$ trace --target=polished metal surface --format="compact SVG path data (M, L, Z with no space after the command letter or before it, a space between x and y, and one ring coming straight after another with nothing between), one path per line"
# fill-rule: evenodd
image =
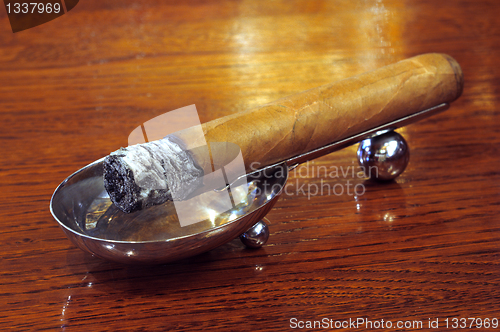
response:
M346 138L300 155L287 159L286 161L289 171L296 167L300 164L320 157L342 149L357 143L368 138L377 136L382 134L421 120L449 109L450 105L446 102L441 104L404 117L385 124ZM234 182L238 181L244 177L256 173L264 171L268 169L272 169L283 162L282 160L281 162L259 169L251 173L246 174L237 178ZM227 190L228 186L218 189L217 191Z
M67 178L55 191L50 203L51 212L69 239L80 248L96 256L113 261L132 264L141 263L151 264L164 263L192 256L212 249L228 242L240 235L265 216L277 200L286 182L288 175L288 169L285 163L259 173L248 175L248 191L245 199L238 203L230 210L195 224L181 227L178 220L173 203L169 202L143 210L128 214L121 212L111 202L104 188L102 176L103 168L101 159L83 168Z
M409 156L409 150L403 138L391 130L441 112L449 108L449 104L444 103L439 105L402 118L273 165L264 168L245 175L248 181L248 193L238 193L237 197L246 196L244 200L235 205L231 210L221 214L216 214L201 222L183 227L180 226L173 202L169 202L143 210L128 214L121 212L112 204L104 187L102 178L103 168L101 159L79 170L65 180L55 191L50 203L51 212L69 239L80 248L96 256L109 260L133 264L140 263L153 264L169 262L199 254L217 247L241 235L244 243L250 247L258 247L267 241L268 233L267 226L260 228L258 221L263 218L276 202L286 182L289 170L302 163L330 153L364 140L358 153L361 166L376 167L378 172L375 177L380 180L389 180L395 178L405 169ZM227 190L229 186L218 190ZM216 204L216 200L209 203Z
M394 179L404 171L409 161L409 150L408 145L404 138L399 134L393 131L389 131L364 140L359 145L357 153L359 163L362 167L366 175L375 180L387 181Z
M266 243L269 237L269 229L267 225L264 221L260 220L248 230L240 236L240 239L245 246L252 248L259 248Z

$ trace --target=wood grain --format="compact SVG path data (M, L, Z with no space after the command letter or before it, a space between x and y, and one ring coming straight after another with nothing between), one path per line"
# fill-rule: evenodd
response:
M0 329L73 331L180 330L280 331L290 329L290 319L319 320L325 317L338 321L364 317L373 320L419 320L475 317L500 319L500 170L500 115L497 109L500 95L500 34L498 1L341 1L188 1L106 2L83 0L69 13L46 24L13 35L5 11L0 10L0 149L0 240L2 244L0 291ZM202 122L263 104L288 95L373 69L414 55L430 52L448 53L461 64L465 79L464 95L444 113L401 129L412 150L409 168L394 182L385 185L367 182L354 174L317 176L317 167L356 167L354 146L312 162L290 177L288 191L269 214L271 240L260 250L247 250L236 240L205 254L173 264L150 267L128 267L102 261L79 250L66 239L47 209L53 190L68 174L126 144L128 134L139 124L172 109L196 103ZM306 189L325 184L344 186L364 184L364 195L336 194L313 195Z

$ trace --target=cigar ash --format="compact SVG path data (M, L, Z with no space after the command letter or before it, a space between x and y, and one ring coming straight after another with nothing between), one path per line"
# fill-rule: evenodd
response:
M104 159L104 184L112 202L124 212L128 213L143 209L153 205L162 204L169 200L183 200L202 182L203 170L195 162L180 140L173 136L168 136L160 140L131 146L117 150Z

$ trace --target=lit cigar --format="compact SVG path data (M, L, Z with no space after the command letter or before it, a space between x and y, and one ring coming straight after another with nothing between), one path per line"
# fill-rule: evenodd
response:
M444 103L452 102L460 96L463 88L463 75L459 64L451 57L441 54L425 54L353 77L306 91L257 108L223 117L203 124L202 128L207 143L216 142L228 142L236 144L241 150L246 171L250 171L280 162L417 112ZM114 152L104 160L104 184L113 203L124 212L131 212L172 200L182 200L189 196L202 182L203 171L211 160L206 154L185 148L199 138L189 128L167 136L162 140L131 146ZM171 190L184 187L186 190Z

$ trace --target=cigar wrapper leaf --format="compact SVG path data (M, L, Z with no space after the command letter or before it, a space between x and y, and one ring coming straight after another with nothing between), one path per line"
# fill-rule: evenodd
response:
M463 88L463 74L459 65L453 58L444 54L425 54L398 62L394 64L284 98L260 107L237 113L204 123L202 127L206 142L229 142L239 146L247 172L288 159L428 108L455 100L461 95ZM104 183L112 202L124 212L131 212L174 199L184 199L199 186L204 170L211 169L211 157L204 149L188 150L187 145L204 145L190 128L169 135L161 140L123 148L106 157L104 164ZM227 160L220 160L222 164L231 162L234 153L227 153Z

